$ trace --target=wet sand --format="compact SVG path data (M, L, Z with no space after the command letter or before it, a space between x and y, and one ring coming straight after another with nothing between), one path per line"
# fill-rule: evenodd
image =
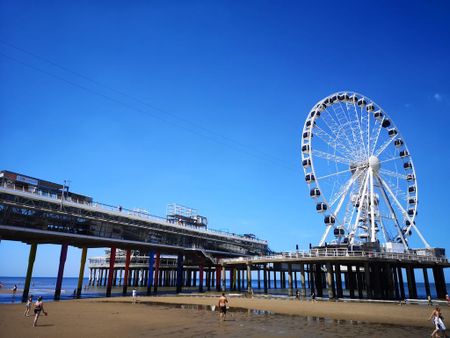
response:
M428 318L432 308L424 305L372 304L364 303L320 302L314 303L307 301L271 299L250 299L229 297L231 310L238 308L270 311L270 314L241 311L231 311L225 322L219 322L217 312L196 308L193 304L216 305L217 297L170 296L169 297L138 297L138 304L132 304L130 297L117 297L105 299L92 299L51 302L45 304L45 308L49 315L40 317L37 328L32 327L33 317L23 317L24 304L0 304L0 337L163 337L276 337L327 337L331 336L350 337L363 335L367 337L397 337L404 334L414 338L428 336L433 330ZM450 307L442 306L444 318L450 318ZM169 304L192 304L184 308L177 308ZM155 306L155 302L162 303Z

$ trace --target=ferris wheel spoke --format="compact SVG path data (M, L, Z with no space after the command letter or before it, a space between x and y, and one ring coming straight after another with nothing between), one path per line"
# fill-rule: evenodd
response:
M331 107L333 110L334 114L337 118L340 128L341 129L339 129L344 136L347 142L347 147L351 149L355 154L357 158L359 158L358 143L354 139L352 140L351 141L346 131L350 128L347 127L348 124L352 124L348 120L344 121L345 115L341 109L337 111L334 105Z
M347 148L344 147L334 139L325 131L321 128L315 125L314 129L314 133L313 135L317 136L325 143L330 147L334 149L340 153L342 155L349 157L351 156L351 152L349 152Z
M384 169L380 169L379 172L382 174L392 177L406 180L407 179L407 175L402 174L388 170Z
M348 169L346 170L345 170L334 173L319 177L316 179L320 180L328 178L335 176L340 175L351 172L352 169Z
M351 161L347 159L333 154L328 153L318 150L313 149L312 152L315 155L324 159L328 160L332 160L339 163L350 165Z
M340 191L337 192L332 198L330 202L330 203L331 208L342 195L347 193L347 192L357 179L361 176L364 171L358 171L360 172L356 173L346 182L344 184Z
M387 159L383 160L379 162L380 164L396 160L400 159L399 158L398 156L393 156L395 157L391 157Z
M375 151L375 147L373 152L377 158L378 157L383 153L383 152L396 138L397 137L393 137L388 139Z
M355 103L351 104L347 103L347 107L349 111L350 110L349 107L352 107L352 110L354 114L354 121L356 122L357 126L357 131L359 131L359 138L360 136L359 142L360 148L362 148L364 154L364 150L366 147L364 139L364 134L362 126L362 120L360 120L358 112ZM364 114L361 114L361 118L363 119Z
M388 184L386 184L384 180L380 177L378 176L379 179L381 183L386 189L387 191L391 196L398 207L401 211L403 215L410 223L406 231L407 234L411 228L413 226L424 244L427 248L430 248L430 246L420 232L415 224L413 219L409 216L407 212L403 207L394 194L391 190Z
M335 109L333 105L333 111L334 109L336 115L338 114L341 116L345 117L346 121L344 125L345 125L349 124L353 140L352 138L352 144L355 145L355 150L356 148L359 154L360 152L360 145L357 139L355 131L355 125L354 127L355 122L354 119L352 119L348 113L348 110L343 107L341 103L339 103L336 107Z
M374 138L374 140L371 135L370 139L373 139L373 141L372 146L370 147L372 151L371 150L371 154L373 154L376 148L380 134L381 134L382 126L382 124L378 121L376 120L374 127L374 128L376 135ZM375 129L375 125L377 126Z

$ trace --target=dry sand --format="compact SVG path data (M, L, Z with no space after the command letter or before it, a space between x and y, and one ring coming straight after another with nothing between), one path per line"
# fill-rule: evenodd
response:
M230 297L230 307L265 310L275 313L299 316L278 316L277 323L285 321L281 326L292 326L291 331L269 328L262 328L266 331L257 331L276 314L254 320L243 314L230 313L230 322L220 323L216 313L204 310L174 308L163 303L216 305L218 297L204 296L162 296L160 297L138 297L138 304L132 304L130 297L119 297L100 299L75 300L45 303L45 308L49 315L40 317L37 328L32 327L33 317L23 317L24 304L0 304L0 337L165 337L205 337L230 336L235 337L244 336L248 337L279 336L317 336L308 332L318 332L324 324L314 318L318 317L379 323L403 325L408 328L415 326L419 327L410 336L422 336L423 332L431 333L431 325L428 319L432 308L425 305L405 305L378 303L351 303L322 301L316 302L280 299L238 298ZM361 324L354 325L350 328L357 331L347 331L338 335L344 337L354 336L356 332L367 337L397 336L396 334L384 335L379 332L373 326ZM312 317L316 323L302 324L303 334L291 334L299 328L293 326L306 316ZM444 317L450 318L450 307L442 306ZM325 331L318 334L318 336L336 336ZM372 331L362 332L363 326L372 327ZM161 306L150 305L156 302L160 302ZM335 330L329 326L327 330Z

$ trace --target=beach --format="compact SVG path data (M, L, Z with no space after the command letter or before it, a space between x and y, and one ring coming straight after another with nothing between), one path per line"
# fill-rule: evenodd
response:
M219 320L217 311L212 311L218 300L218 296L161 296L159 297L138 297L137 303L133 304L130 297L120 297L49 302L44 305L49 316L41 316L36 328L32 327L33 317L23 317L24 303L0 304L0 337L129 337L273 337L326 337L330 336L351 337L362 335L369 337L393 337L401 335L412 337L422 337L431 333L432 326L428 318L432 310L431 306L412 304L400 306L396 303L368 303L319 301L315 302L286 299L274 299L229 297L230 310L224 323ZM441 306L444 318L450 318L450 306Z

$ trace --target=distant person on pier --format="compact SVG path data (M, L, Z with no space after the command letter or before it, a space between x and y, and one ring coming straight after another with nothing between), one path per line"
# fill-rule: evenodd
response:
M29 315L30 317L30 313L32 302L33 296L30 296L27 301L26 304L26 309L24 313L24 316L28 317Z
M226 317L227 307L228 301L225 295L225 293L222 293L222 296L220 297L218 302L219 312L220 319L224 321Z
M43 312L45 316L47 316L47 312L45 312L43 304L42 297L40 296L34 305L34 310L35 316L33 324L33 328L37 326L37 322L41 312Z

